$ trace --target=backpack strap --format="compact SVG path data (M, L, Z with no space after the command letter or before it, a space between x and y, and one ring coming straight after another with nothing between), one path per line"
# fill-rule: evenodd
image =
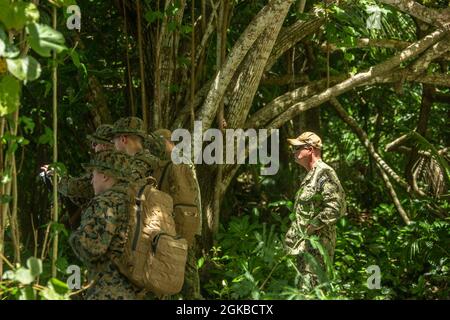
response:
M153 239L152 242L152 254L155 255L156 253L157 247L159 240L160 236L165 235L167 234L163 232L158 233Z
M136 198L135 203L137 207L136 212L136 221L137 219L136 227L136 231L135 229L132 245L132 249L135 250L136 248L140 233L141 225L141 215L142 213L141 198L146 186L150 184L148 183L142 186L139 191Z
M163 181L164 181L165 176L167 172L168 167L170 166L171 162L169 161L165 166L163 170L162 174L158 182L158 189L161 189Z

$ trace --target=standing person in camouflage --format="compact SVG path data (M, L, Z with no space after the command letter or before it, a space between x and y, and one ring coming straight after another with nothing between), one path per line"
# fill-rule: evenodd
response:
M198 226L192 235L192 239L188 239L189 246L185 272L185 279L181 293L182 297L189 300L195 300L203 299L200 293L200 283L195 254L195 247L196 241L195 236L201 236L202 223L201 206L201 195L194 164L188 158L189 164L182 163L178 164L174 164L171 159L172 151L175 147L171 139L171 131L167 129L160 129L154 132L157 137L161 137L165 143L166 160L160 160L158 169L155 172L155 179L157 180L159 189L169 194L173 200L175 215L182 214L183 210L189 210L189 214L192 212L196 214L195 222ZM176 215L175 221L179 221Z
M88 201L94 196L92 187L90 174L86 174L80 177L61 177L59 184L59 192L63 195L71 199L75 203L80 206L84 205ZM96 131L92 135L88 135L87 138L90 142L91 146L95 153L106 150L112 150L114 145L110 142L110 138L113 127L108 124L103 124L98 127Z
M322 270L326 270L324 258L317 249L313 248L308 238L312 236L317 236L331 263L334 255L336 239L336 222L338 218L345 214L346 208L344 191L334 170L321 160L322 140L313 132L305 132L298 137L287 140L293 148L295 161L307 170L307 174L301 183L295 199L294 210L296 217L286 235L285 244L288 253L297 256L297 265L300 272L307 279L311 279L311 285L316 285L319 281L317 268L307 258L305 253L312 255L319 264Z
M89 164L82 165L92 174L92 184L95 195L82 214L80 227L69 236L69 242L76 255L89 268L89 277L93 284L87 289L85 299L90 300L122 299L126 300L137 299L140 290L118 271L114 261L122 255L127 238L128 221L130 212L130 207L133 203L128 182L130 178L130 157L123 153L108 151L102 151L94 155Z
M125 118L121 118L114 123L111 138L117 151L124 152L133 157L132 162L132 175L134 180L144 179L150 176L152 176L153 172L157 166L158 158L148 149L144 148L144 144L148 146L147 142L150 138L148 134L145 132L142 120L136 117L129 117Z
M94 197L94 192L91 183L91 175L87 173L79 177L61 176L58 185L58 192L72 201L77 206L81 208L67 219L69 226L74 227L78 226L80 218L81 209ZM114 146L110 141L113 127L108 124L101 124L96 130L94 134L86 136L91 146L95 153L105 150L112 150ZM48 165L41 167L46 177L50 177L53 171L48 169ZM47 180L51 183L52 179Z

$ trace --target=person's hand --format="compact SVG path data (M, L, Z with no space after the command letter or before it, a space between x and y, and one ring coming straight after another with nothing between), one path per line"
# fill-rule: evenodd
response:
M49 165L44 165L40 168L41 170L41 172L39 174L40 177L49 190L52 188L52 180L53 172L54 172L52 168L49 168Z
M54 171L51 167L50 169L48 163L47 165L43 165L40 169L46 174L44 175L51 176L52 176Z

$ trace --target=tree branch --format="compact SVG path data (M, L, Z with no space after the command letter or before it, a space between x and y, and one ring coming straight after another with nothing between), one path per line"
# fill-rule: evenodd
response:
M418 55L445 36L446 31L442 30L437 30L432 33L419 40L391 58L358 74L328 89L323 92L308 99L302 102L295 104L269 124L269 128L278 128L297 115L306 110L316 107L334 96L337 96L353 88L371 80L376 77L384 75L402 63Z
M296 44L306 37L316 32L324 23L325 19L321 18L313 18L312 20L306 21L299 20L290 26L282 29L280 32L267 63L265 70L266 72L270 70L275 63L285 52L291 48Z
M298 75L294 75L287 74L283 75L270 77L263 76L260 83L261 85L274 86L280 86L296 84L306 84L308 81L308 76L304 74Z
M399 10L417 18L429 24L449 30L450 26L450 9L435 9L429 8L418 3L412 0L380 0L378 1L392 6Z
M406 181L397 174L381 157L376 151L366 132L359 126L355 119L352 118L345 110L337 99L333 97L330 102L341 118L344 122L348 124L358 137L364 146L367 150L369 154L383 170L387 173L400 185L406 189L408 188Z
M203 105L199 119L203 122L203 127L205 130L210 127L215 116L220 102L222 100L227 88L231 81L238 67L243 60L253 44L264 31L268 22L273 15L272 7L277 0L272 0L265 6L259 12L238 39L221 69L216 75L212 83L206 99Z
M411 42L391 39L379 39L361 38L356 40L356 44L351 48L356 48L377 47L395 49L402 50L411 45ZM336 51L341 49L337 46L337 44L330 43L329 46L330 51ZM326 52L327 46L324 42L320 47L322 51Z
M428 67L431 61L441 56L446 52L450 51L450 38L447 37L442 40L429 49L413 64L411 68L413 72L420 73L424 72Z
M217 2L217 4L212 3L212 12L209 19L206 29L204 33L201 41L196 50L195 63L195 65L197 65L201 56L205 49L208 42L209 38L214 31L215 27L215 25L214 21L217 16L217 10L219 6L220 2Z
M242 126L247 118L250 109L256 92L258 88L265 67L283 23L285 19L290 6L294 0L284 0L273 7L273 11L272 22L266 28L254 44L251 51L247 55L239 67L239 71L234 78L232 83L230 84L231 94L226 96L229 98L227 120L228 126L232 128L237 128Z
M312 83L298 88L292 91L286 93L274 99L264 107L253 114L250 119L246 122L245 127L248 128L257 128L261 127L276 116L287 110L292 105L325 89L327 84L327 79L321 79L323 80L316 81ZM345 80L347 77L343 75L330 78L330 84L333 85Z
M407 214L404 210L396 194L395 190L389 180L389 177L385 174L387 173L398 183L404 188L408 188L407 183L392 169L389 166L381 157L376 151L373 145L370 141L366 133L362 130L354 119L350 116L347 113L337 99L333 97L330 102L333 106L343 121L348 124L358 137L359 139L367 150L369 154L375 161L382 177L389 192L396 207L402 218L407 225L411 223L411 222Z
M292 91L286 93L276 98L261 109L254 113L244 126L246 128L259 128L263 126L271 120L277 115L285 111L293 104L302 101L306 98L316 95L322 90L326 89L327 79L323 79L298 88ZM444 74L419 75L413 73L407 69L402 70L397 70L386 76L379 76L365 83L360 84L357 86L382 84L405 81L429 84L437 86L450 87L450 75ZM334 85L346 79L346 76L339 76L330 78L330 84Z

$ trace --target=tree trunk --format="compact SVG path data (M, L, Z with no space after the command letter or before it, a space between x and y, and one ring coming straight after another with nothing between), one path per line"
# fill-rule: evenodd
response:
M223 98L229 85L233 78L235 72L259 37L273 21L274 13L273 7L277 7L283 1L279 0L271 0L256 16L241 35L235 44L221 70L215 76L209 92L203 105L199 119L203 122L203 129L205 130L211 127L212 122L216 115L220 102ZM293 1L288 0L289 4Z
M253 45L252 49L247 55L245 59L240 66L239 73L235 74L234 79L234 83L231 83L232 88L228 106L227 123L229 128L239 128L243 126L253 101L254 96L258 88L265 67L272 49L292 1L284 0L283 2L274 4L272 11L272 23L267 26Z

